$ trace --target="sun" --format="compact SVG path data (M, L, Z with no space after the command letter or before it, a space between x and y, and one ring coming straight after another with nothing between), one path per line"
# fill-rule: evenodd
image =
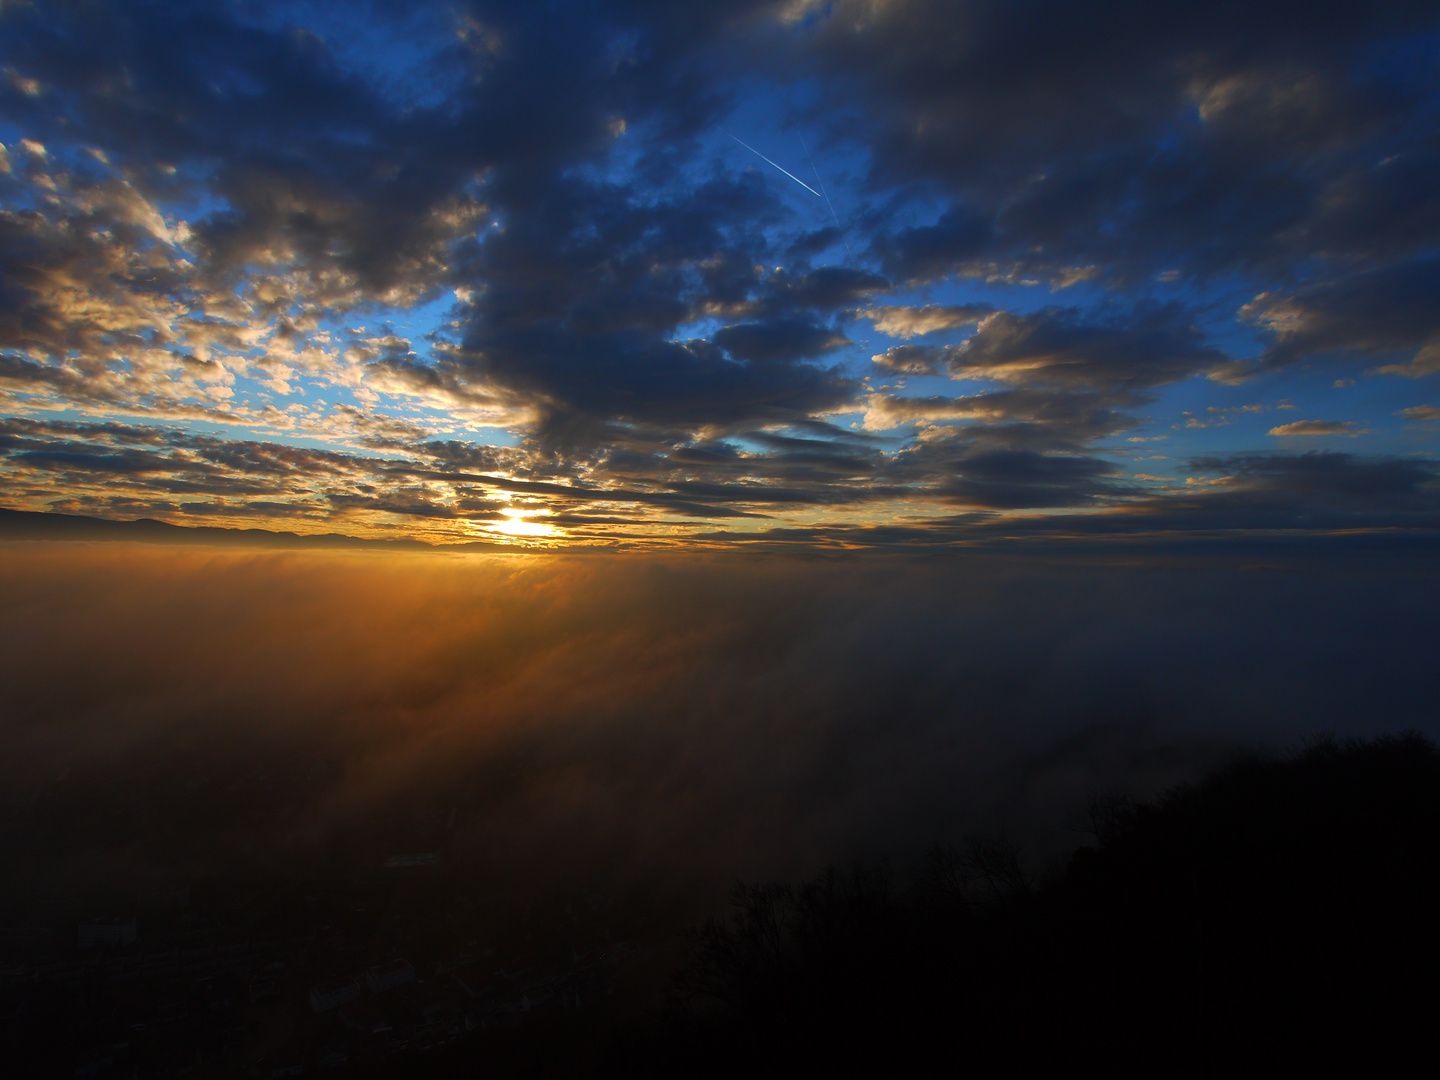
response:
M537 537L550 537L558 535L560 530L555 527L536 520L530 520L525 516L535 511L506 510L504 512L508 520L498 522L490 526L491 530L510 536Z

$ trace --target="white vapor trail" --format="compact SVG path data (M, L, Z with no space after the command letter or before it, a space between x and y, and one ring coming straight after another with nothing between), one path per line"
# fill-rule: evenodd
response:
M742 146L758 156L796 182L817 197L823 197L820 193L790 172L749 145L742 140L728 132L724 132Z
M847 252L847 259L853 260L853 252L846 237L844 228L825 189L817 168L802 135L801 140L803 149L814 172L822 195L839 230Z

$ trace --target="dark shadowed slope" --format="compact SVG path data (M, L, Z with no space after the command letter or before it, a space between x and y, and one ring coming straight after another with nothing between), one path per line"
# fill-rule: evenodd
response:
M1150 805L1097 799L1089 819L1098 845L1079 849L1063 878L1036 888L1003 842L935 850L929 872L906 894L896 892L883 872L828 873L801 887L737 887L732 922L713 922L696 935L693 959L676 980L677 998L690 1007L667 1039L638 1050L620 1071L649 1066L656 1075L968 1074L973 1075L1259 1075L1347 1066L1362 1071L1433 1058L1440 940L1434 918L1440 896L1440 751L1422 736L1400 736L1363 743L1318 742L1291 760L1241 759L1196 786L1175 788Z

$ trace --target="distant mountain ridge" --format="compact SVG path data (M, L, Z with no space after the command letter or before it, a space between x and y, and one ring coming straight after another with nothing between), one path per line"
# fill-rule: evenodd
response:
M436 545L413 539L368 539L336 533L310 535L259 529L243 529L212 526L181 526L150 518L125 521L56 513L25 511L0 507L0 540L104 540L258 546L292 548L335 548L401 550L489 550L524 551L520 547L482 541L450 545Z

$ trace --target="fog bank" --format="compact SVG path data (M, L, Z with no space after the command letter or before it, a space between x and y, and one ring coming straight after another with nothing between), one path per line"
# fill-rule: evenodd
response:
M1215 560L1128 565L974 557L940 561L508 556L241 551L113 544L10 543L0 554L0 684L6 686L0 776L15 854L38 887L64 894L98 877L143 889L227 867L378 860L395 851L436 850L444 861L488 866L503 881L604 880L617 887L707 897L738 877L796 877L828 861L901 855L941 837L1004 826L1042 852L1064 846L1060 822L1094 789L1122 787L1140 795L1191 776L1237 748L1285 745L1323 729L1350 735L1415 728L1436 734L1433 617L1440 589L1427 561L1346 563L1318 558L1272 570ZM82 809L46 818L56 800Z

